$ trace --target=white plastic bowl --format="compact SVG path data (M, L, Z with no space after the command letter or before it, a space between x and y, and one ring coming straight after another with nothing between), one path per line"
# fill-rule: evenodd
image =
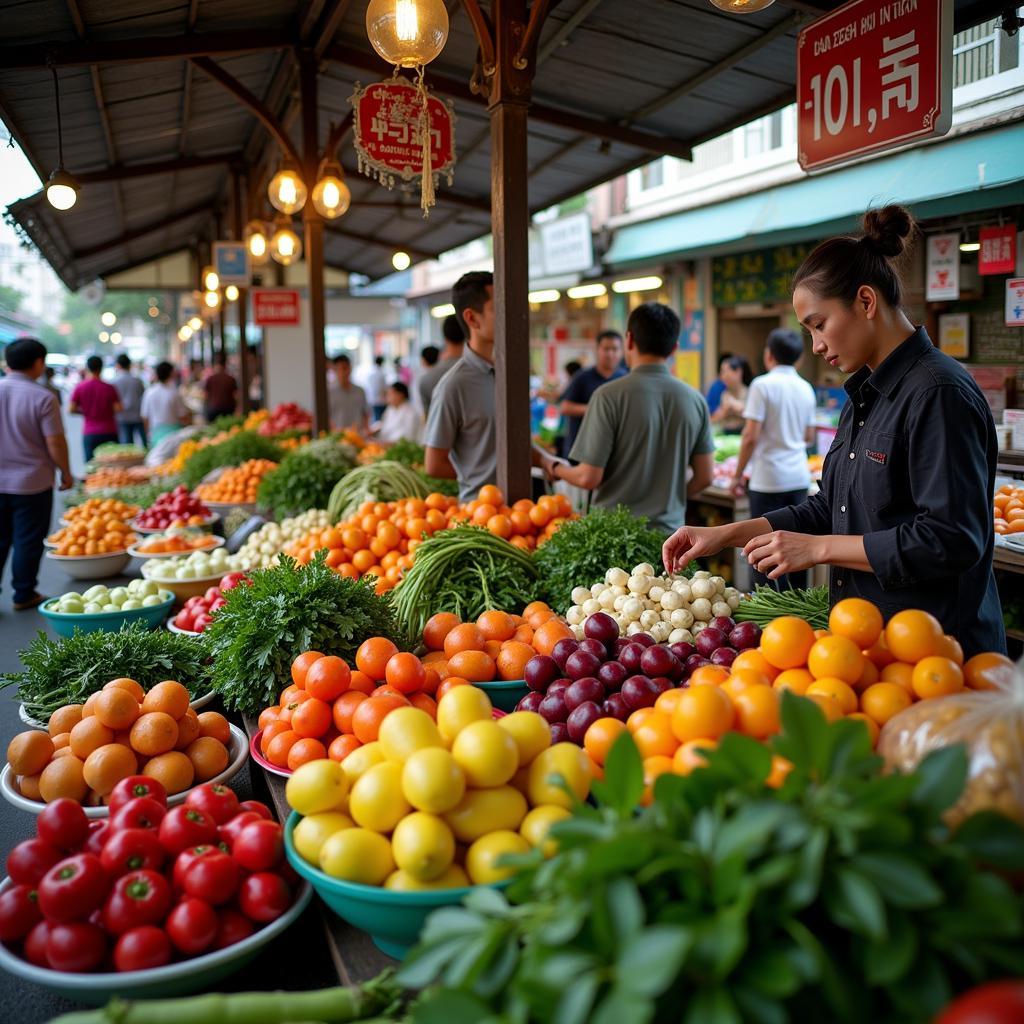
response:
M243 731L229 722L231 734L228 746L229 764L223 772L205 782L214 783L225 783L239 773L248 758L249 750L248 740ZM45 809L46 803L25 798L16 788L15 777L9 765L5 764L0 775L0 794L13 805L21 809L37 815ZM109 816L109 808L104 806L83 808L89 819L101 819ZM175 806L183 803L193 788L168 797L168 806ZM214 696L210 693L209 700Z
M164 559L189 555L193 551L175 552L145 552L140 550L138 545L134 545L128 548L129 554L133 557L141 560L158 559ZM210 552L218 548L223 547L226 542L224 538L217 536L213 536L214 543L202 548L192 549L206 552Z
M57 563L68 576L75 579L91 579L112 578L120 575L131 560L131 555L125 551L97 555L69 556L56 555L51 551L46 552L45 557Z
M194 637L199 637L203 635L201 632L186 630L176 626L174 623L173 618L168 620L166 624L168 631L176 634Z

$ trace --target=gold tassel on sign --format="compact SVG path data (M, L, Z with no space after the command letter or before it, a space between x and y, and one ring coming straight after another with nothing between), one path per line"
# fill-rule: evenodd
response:
M420 66L417 84L422 101L421 122L422 148L421 206L425 218L429 217L429 210L436 202L432 164L429 98L424 82L424 67Z

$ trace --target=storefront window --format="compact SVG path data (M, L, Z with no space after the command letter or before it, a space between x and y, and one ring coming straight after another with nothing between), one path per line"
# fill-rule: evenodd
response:
M651 189L659 187L664 184L664 159L662 158L647 164L640 168L640 175L641 189L645 191Z
M960 87L1018 67L1019 61L1019 42L1016 36L1012 37L1001 31L999 19L994 19L954 35L954 87Z
M782 119L783 111L780 110L750 123L744 127L744 149L746 158L753 157L780 148L782 144Z

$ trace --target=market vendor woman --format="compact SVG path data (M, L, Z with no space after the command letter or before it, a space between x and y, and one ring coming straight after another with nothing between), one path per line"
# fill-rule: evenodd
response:
M849 397L825 463L819 494L758 519L711 528L684 526L666 541L663 557L668 570L682 569L690 560L741 544L751 565L772 579L822 563L830 566L830 604L857 595L877 605L886 619L904 608L927 609L961 642L966 657L982 651L1005 651L1005 637L992 565L994 538L992 510L997 444L992 414L976 383L960 364L934 347L923 327L915 329L903 311L899 261L915 228L909 212L893 205L866 213L863 237L836 237L816 247L794 277L793 304L797 317L810 333L814 353L850 376L844 386Z

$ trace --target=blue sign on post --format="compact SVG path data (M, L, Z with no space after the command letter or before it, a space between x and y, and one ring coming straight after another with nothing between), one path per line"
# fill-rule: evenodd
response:
M213 260L221 285L232 284L247 287L251 282L251 275L248 248L244 242L235 242L219 241L214 243L213 250Z

